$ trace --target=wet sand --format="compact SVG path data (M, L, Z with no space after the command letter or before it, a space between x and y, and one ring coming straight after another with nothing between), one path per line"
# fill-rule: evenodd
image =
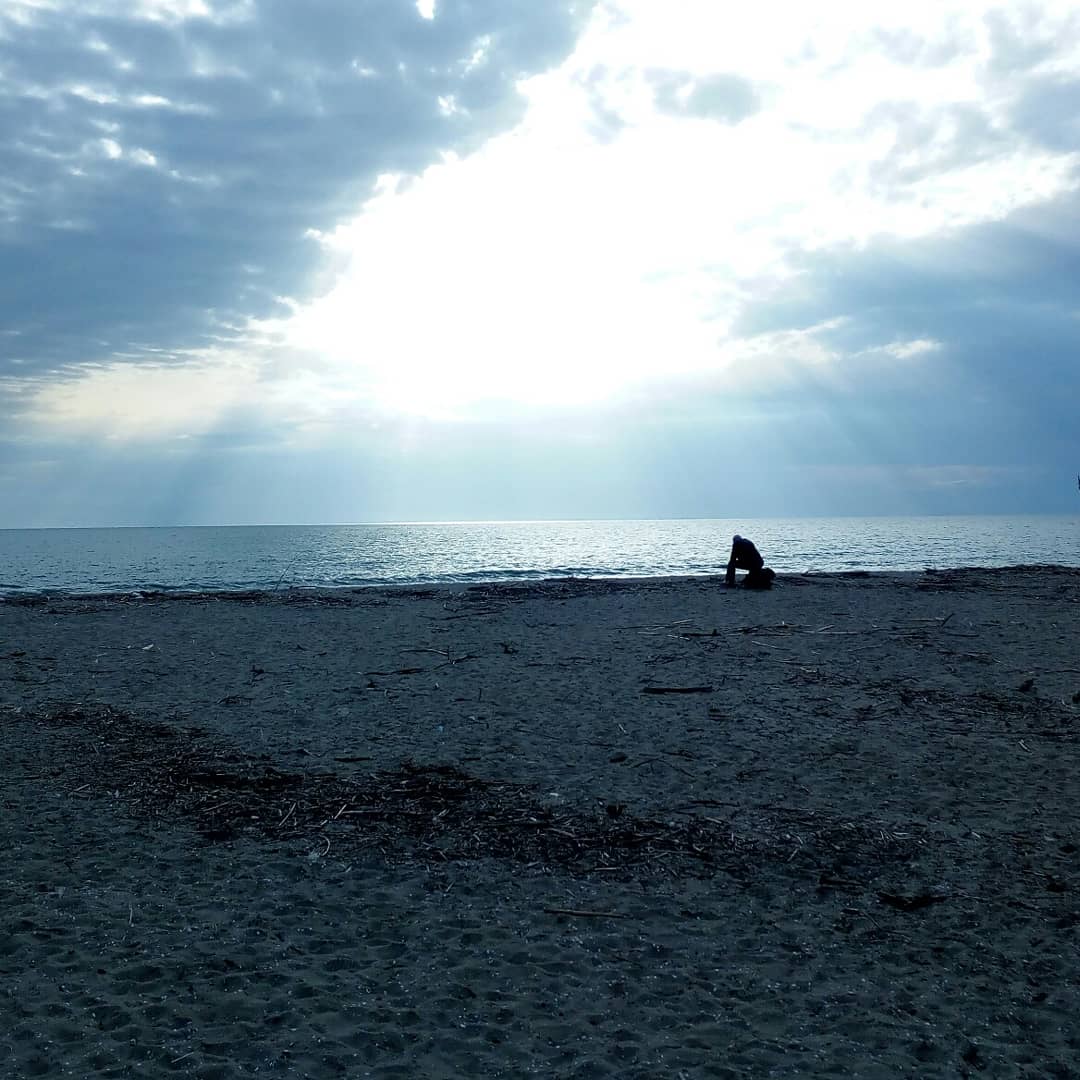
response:
M0 1076L413 1077L1077 1076L1080 1040L1080 570L1040 567L913 574L788 576L767 594L725 589L719 579L580 581L450 588L166 596L53 597L0 601L0 722L6 758L0 780Z

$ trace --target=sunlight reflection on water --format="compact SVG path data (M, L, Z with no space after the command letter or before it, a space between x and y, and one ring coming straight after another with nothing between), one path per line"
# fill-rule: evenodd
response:
M0 530L0 592L60 590L84 592L141 589L241 589L295 586L353 586L541 579L574 575L611 577L721 574L734 531L752 538L777 572L860 570L891 570L1046 563L1080 566L1080 516L947 517L531 522L95 529Z

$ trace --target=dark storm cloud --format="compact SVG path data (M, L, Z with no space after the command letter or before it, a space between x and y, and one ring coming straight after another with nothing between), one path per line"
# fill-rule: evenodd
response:
M406 1L256 0L246 16L159 21L113 15L76 2L58 11L39 10L17 22L0 11L0 323L0 374L24 376L143 344L190 347L247 317L279 313L274 297L301 294L322 256L304 230L329 228L359 205L380 173L420 170L446 150L466 150L513 121L520 107L514 80L555 63L571 46L587 5L506 0L441 0L435 20L426 20Z
M1054 151L1073 152L1080 144L1080 79L1056 77L1036 80L1026 88L1016 105L1012 116L1013 122L1033 140Z
M918 241L877 243L860 252L809 256L802 261L802 273L787 293L747 309L737 331L746 334L779 333L835 324L816 333L820 340L847 357L836 380L815 389L832 414L888 434L882 442L893 460L1011 463L1069 462L1078 451L1076 410L1080 397L1080 200L1071 196L1013 214L1009 219ZM909 361L874 352L894 342L935 341L939 347Z

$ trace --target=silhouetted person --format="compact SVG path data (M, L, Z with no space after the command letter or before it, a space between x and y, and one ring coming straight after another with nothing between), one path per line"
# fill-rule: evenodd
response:
M726 570L726 586L734 586L737 568L748 571L743 583L744 587L754 589L769 589L775 576L774 571L764 566L764 561L753 542L737 534L733 538L732 547Z

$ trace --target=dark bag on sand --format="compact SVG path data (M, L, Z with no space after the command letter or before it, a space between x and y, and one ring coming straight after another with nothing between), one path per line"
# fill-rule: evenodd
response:
M771 589L773 581L776 575L772 569L764 566L762 569L749 572L743 582L743 587L748 589L763 590Z

